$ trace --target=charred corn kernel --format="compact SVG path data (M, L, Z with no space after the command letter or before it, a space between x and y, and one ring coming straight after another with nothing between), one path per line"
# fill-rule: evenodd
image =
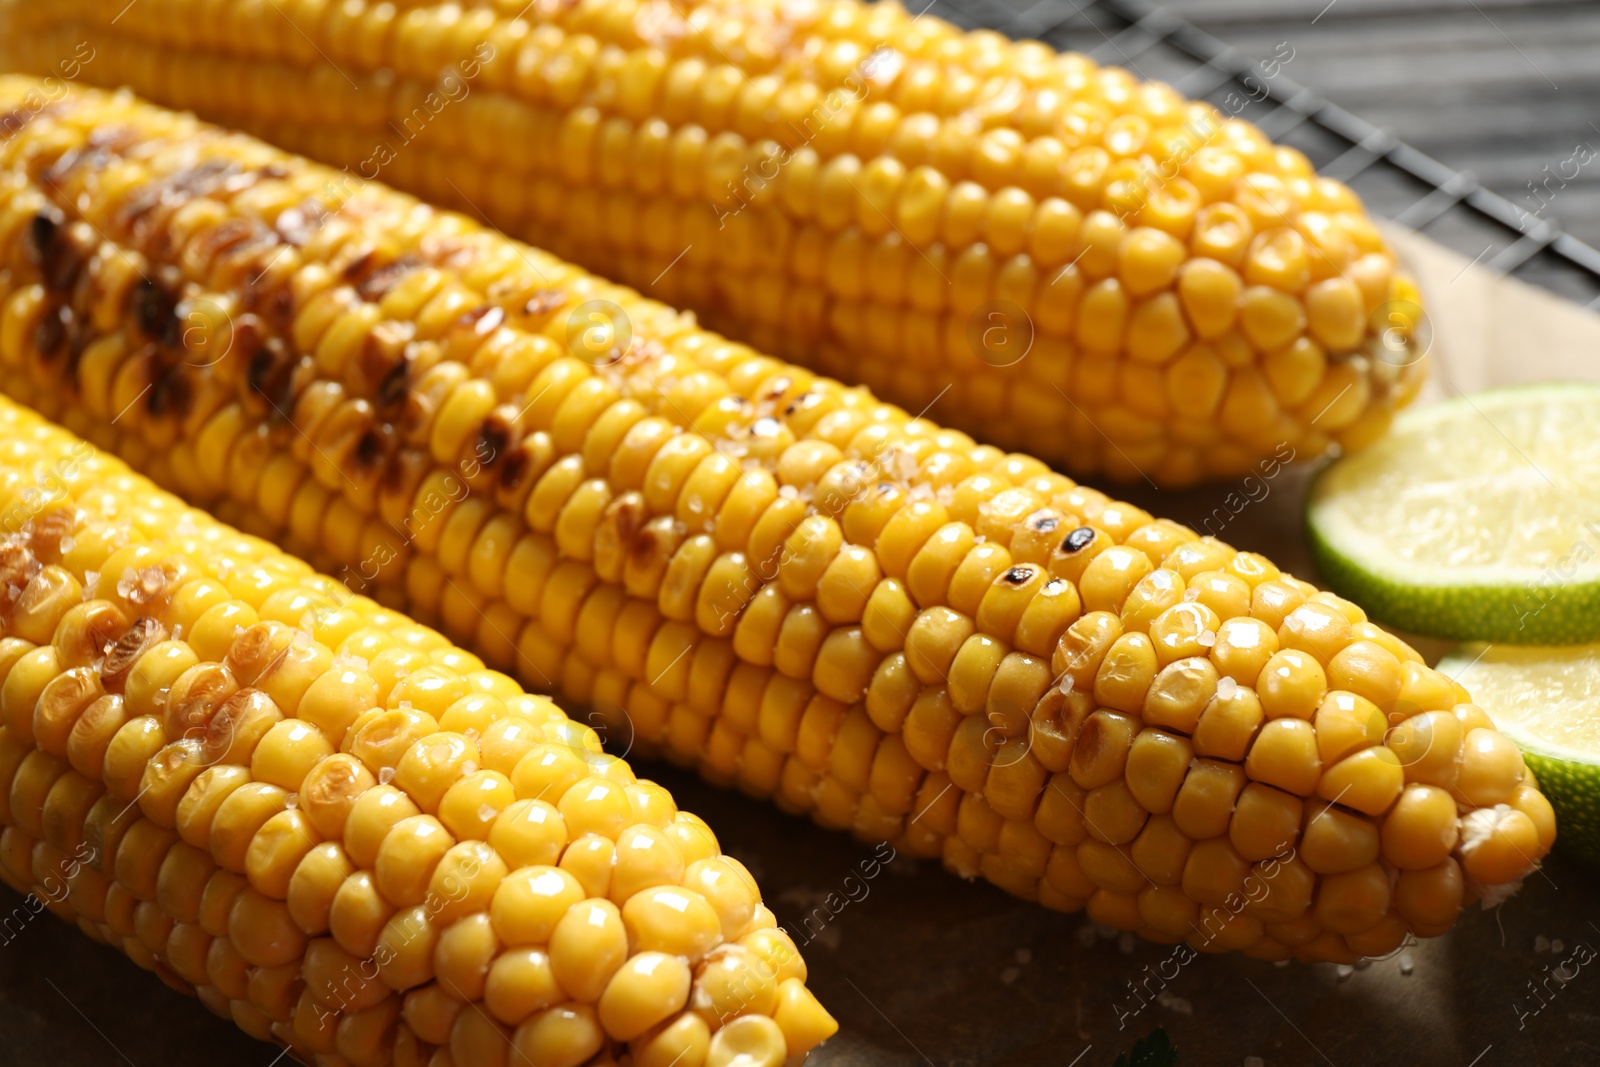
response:
M1041 445L1045 459L1082 471L1138 479L1142 470L1162 485L1240 476L1288 440L1299 457L1321 452L1328 431L1368 419L1383 425L1422 373L1417 360L1391 357L1394 343L1416 351L1414 317L1372 314L1389 302L1410 304L1414 288L1344 187L1311 178L1302 159L1203 104L1170 105L1145 115L1145 97L1167 92L1077 56L1046 62L1036 43L991 45L950 25L894 8L867 16L850 0L823 13L787 9L763 16L795 56L813 57L791 70L763 49L726 49L698 33L668 47L643 42L583 9L518 12L414 5L305 15L317 47L284 48L275 42L282 20L210 18L203 0L178 1L104 26L84 1L26 16L8 13L8 68L54 74L61 56L91 46L98 58L81 77L124 85L353 169L373 169L371 134L414 121L441 69L482 76L494 94L443 110L383 172L412 191L461 208L483 207L494 224L696 309L747 340L771 340L802 363L885 384L889 400L919 411L936 400L936 410L1003 447ZM505 340L500 318L462 316L474 311L445 271L388 272L362 263L354 278L310 281L290 339L312 359L312 370L367 398L405 354L401 316L427 323L423 338L474 371L497 360L490 374L437 377L402 440L481 485L517 442L480 434L512 391L540 395L531 413L564 451L584 443L626 391L593 370L639 325L598 309L570 331L553 315L556 287L503 265L473 274L502 288L506 310L557 324L540 346ZM782 145L809 122L881 40L904 41L893 80L899 100L854 104L783 159L783 181L761 183ZM310 465L333 491L335 460L372 463L363 436L377 413L319 400L316 445L326 454ZM191 212L184 265L221 279L254 278L208 233L221 209ZM749 395L702 384L673 384L674 422L736 419ZM1156 386L1139 392L1149 417L1096 417L1079 413L1104 399L1091 367ZM250 190L240 199L288 219L290 234L320 230L324 215L300 208L299 189ZM777 457L790 442L781 423L737 435L740 455ZM286 468L239 471L284 510L298 482ZM913 373L903 338L922 337L959 388ZM1017 96L1003 116L985 111L992 102L968 87L1010 78ZM802 451L784 469L784 485L802 486L830 457ZM109 401L144 384L135 376L98 372ZM1215 431L1214 447L1195 450L1183 439L1187 419ZM685 12L684 18L740 32L713 4ZM524 148L534 131L560 132L557 158ZM280 390L290 377L287 359L261 375ZM48 293L17 321L47 321ZM44 340L59 349L68 331L45 328ZM188 394L170 389L161 402L175 408ZM550 373L554 354L571 355L568 368ZM607 425L596 449L627 426ZM294 274L298 264L274 267L274 279Z
M1437 786L1468 809L1501 803L1527 820L1497 819L1450 854L1498 873L1532 827L1531 864L1549 845L1548 819L1495 742L1466 744L1488 717L1415 669L1405 646L1273 565L1079 486L1028 456L1010 455L696 328L665 308L370 183L342 192L334 173L131 101L72 90L10 140L6 286L84 322L131 403L148 371L117 354L170 347L177 305L208 298L229 307L251 277L259 312L237 331L250 359L177 362L161 396L222 404L226 417L135 402L107 442L148 462L201 439L229 456L197 465L184 490L319 551L350 585L385 602L408 602L525 680L594 707L608 740L663 752L831 824L890 839L1029 896L1145 929L1138 896L1150 883L1212 895L1269 854L1289 822L1310 883L1285 903L1318 899L1318 878L1388 863L1380 830L1409 783ZM124 546L86 532L65 555L43 543L41 565L118 574L104 599L133 623L65 742L69 769L131 799L167 737L167 711L203 730L200 773L171 812L180 837L276 892L293 920L365 958L390 923L454 885L429 922L486 916L500 951L545 950L563 997L525 997L507 1029L597 998L632 950L707 961L758 917L748 885L714 863L716 843L701 824L636 795L593 731L521 698L439 634L320 583L253 541L185 537L175 507ZM1265 438L1317 451L1295 419L1320 396L1264 362L1309 330L1315 242L1275 232L1313 187L1264 178L1265 147L1231 140L1182 177L1208 205L1189 216L1175 197L1123 221L1095 197L1125 201L1130 177L1075 150L1058 158L1003 134L940 150L960 173L918 231L956 244L931 252L972 284L957 298L910 266L893 269L833 154L787 172L814 184L773 200L836 232L827 244L791 234L796 268L843 283L852 270L908 311L897 323L959 365L975 285L1029 311L1037 338L1013 374L1072 364L1087 344L1111 371L1100 411L1131 387L1132 407L1097 428L1032 407L993 407L984 424L1025 424L1092 466L1137 453L1163 465L1166 408L1182 419L1190 474L1239 473ZM132 680L136 663L164 642L231 671L237 691L173 710ZM1265 933L1253 917L1206 944L1343 959L1357 951L1331 928ZM0 696L8 736L67 665L51 651L19 649ZM79 309L122 252L145 254L163 281L129 290L121 309ZM319 837L284 884L279 850L248 851L258 831L291 810ZM30 360L17 380L33 395L77 395L98 363ZM931 185L884 163L867 184L889 215ZM982 183L1009 171L1084 186L1068 212L1043 184L1022 197ZM1106 135L1130 153L1173 136L1125 122ZM471 1024L460 1048L509 1050L516 1033ZM664 276L698 293L712 261L691 254ZM1318 345L1338 391L1363 356ZM199 562L166 565L145 542L178 537ZM144 149L88 141L91 128L138 128ZM471 870L481 844L506 865L493 890ZM1388 732L1326 705L1347 698L1393 722ZM609 98L601 93L571 142L576 163ZM601 922L594 934L555 930L579 903ZM43 144L66 161L45 182L26 162ZM978 404L1003 368L987 366L959 391ZM94 184L80 156L120 167L121 185ZM1190 266L1152 226L1232 273ZM871 120L858 148L901 146ZM1048 285L1023 257L1037 249L1058 265ZM454 954L464 981L477 972L478 948ZM39 719L54 746L70 710ZM1361 378L1356 409L1385 389ZM677 1032L665 1017L632 1042ZM173 210L137 223L149 197ZM553 33L569 15L537 13Z
M76 665L63 664L54 644L0 649L8 717L0 738L0 870L21 888L48 894L54 911L119 944L137 962L229 1014L249 1033L285 1044L303 1058L355 1063L417 1062L419 1038L460 1062L506 1062L514 1050L539 1063L575 1065L676 1025L709 1049L712 1036L691 1010L696 962L715 950L757 957L740 942L760 920L757 888L741 865L721 854L709 830L616 758L599 754L598 735L403 617L351 596L342 603L393 648L418 652L388 685L408 706L382 709L369 659L336 655L316 638L310 604L333 587L307 567L182 505L100 456L62 479L61 497L3 546L0 564L32 571L68 544L123 546L64 564L56 633ZM803 989L793 963L781 973L792 985L780 1004L775 967L746 1008L766 1024L727 1047L732 1058L804 1052L836 1027ZM0 487L15 470L68 470L78 442L7 401L0 401L0 437L19 444L0 461ZM508 722L578 761L551 803L519 799L506 772L475 767L491 751L511 769L536 746L531 736L511 760ZM240 574L239 586L278 617L190 646L178 622L244 603L200 573ZM92 565L108 558L131 573L114 594L143 614L99 596ZM585 896L599 869L626 897L629 909ZM351 734L351 752L338 752L323 726ZM445 731L422 705L472 727ZM10 632L16 601L0 608L0 625ZM332 629L349 637L361 629L347 620ZM88 632L102 647L87 655Z

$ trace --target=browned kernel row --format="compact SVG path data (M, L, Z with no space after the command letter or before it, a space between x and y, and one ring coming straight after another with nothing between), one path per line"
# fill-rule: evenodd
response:
M368 185L310 231L304 221L330 173L163 112L84 93L20 131L8 163L21 180L0 218L0 248L15 280L0 320L0 360L38 401L76 407L167 453L199 497L231 496L265 525L322 545L354 582L375 575L507 670L597 708L616 732L820 820L898 844L1027 897L1157 938L1275 957L1349 959L1447 928L1466 901L1503 893L1547 851L1555 831L1544 801L1513 748L1455 685L1347 603L1232 548L894 408L696 329L685 317L414 201ZM598 299L624 310L632 333L616 359L581 360L568 321ZM231 307L210 335L176 346L177 308ZM128 123L141 130L137 149L102 136L94 171L72 147ZM83 331L81 358L56 339L52 318ZM118 284L126 260L163 281ZM95 307L123 307L100 332Z
M1417 295L1353 194L1247 124L1083 56L961 31L930 14L914 18L898 5L836 0L809 6L705 3L669 7L603 0L548 7L310 1L261 15L263 26L212 0L172 0L133 10L110 26L94 3L2 5L12 67L42 73L64 58L88 81L123 86L474 214L729 329L757 347L870 386L881 396L1073 470L1175 485L1248 473L1259 461L1360 446L1381 432L1421 382Z
M8 519L0 561L0 876L51 903L52 910L261 1039L281 1042L318 1067L529 1062L562 1067L600 1063L776 1066L803 1054L836 1027L804 987L805 966L738 861L722 856L708 827L600 747L596 734L433 632L348 591L264 542L229 530L8 401L0 401L0 508Z

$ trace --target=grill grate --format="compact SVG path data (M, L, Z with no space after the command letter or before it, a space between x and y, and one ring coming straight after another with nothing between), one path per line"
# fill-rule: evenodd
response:
M1165 81L1182 93L1223 107L1230 96L1251 101L1239 113L1275 140L1302 150L1320 171L1349 185L1373 213L1420 231L1478 263L1548 289L1600 311L1600 251L1542 218L1525 220L1510 201L1480 184L1470 173L1451 168L1299 84L1280 70L1272 78L1262 78L1256 61L1180 17L1142 0L936 0L939 16L968 28L990 28L1017 38L1037 38L1059 49L1085 52L1099 62L1126 67L1144 79ZM913 10L923 10L927 0L905 0Z

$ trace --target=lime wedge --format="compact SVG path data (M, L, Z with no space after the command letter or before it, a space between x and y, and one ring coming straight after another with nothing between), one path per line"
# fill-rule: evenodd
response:
M1549 647L1471 644L1462 646L1439 663L1439 670L1463 684L1504 734L1517 743L1556 814L1559 831L1556 847L1600 867L1600 644Z
M1312 486L1307 523L1314 553L1326 583L1383 622L1414 632L1454 638L1552 644L1600 639L1600 383L1563 383L1502 390L1462 397L1401 415L1384 439L1329 466Z

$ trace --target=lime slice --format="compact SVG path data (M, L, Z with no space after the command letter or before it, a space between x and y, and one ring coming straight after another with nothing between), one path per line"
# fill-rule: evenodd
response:
M1412 632L1455 638L1553 644L1600 639L1600 383L1560 383L1495 391L1459 398L1401 415L1389 434L1362 451L1336 462L1320 475L1309 496L1308 525L1314 553L1326 583L1379 620Z
M1600 644L1547 647L1472 644L1461 647L1441 661L1438 669L1464 685L1501 731L1516 742L1556 813L1559 830L1556 847L1600 867Z

